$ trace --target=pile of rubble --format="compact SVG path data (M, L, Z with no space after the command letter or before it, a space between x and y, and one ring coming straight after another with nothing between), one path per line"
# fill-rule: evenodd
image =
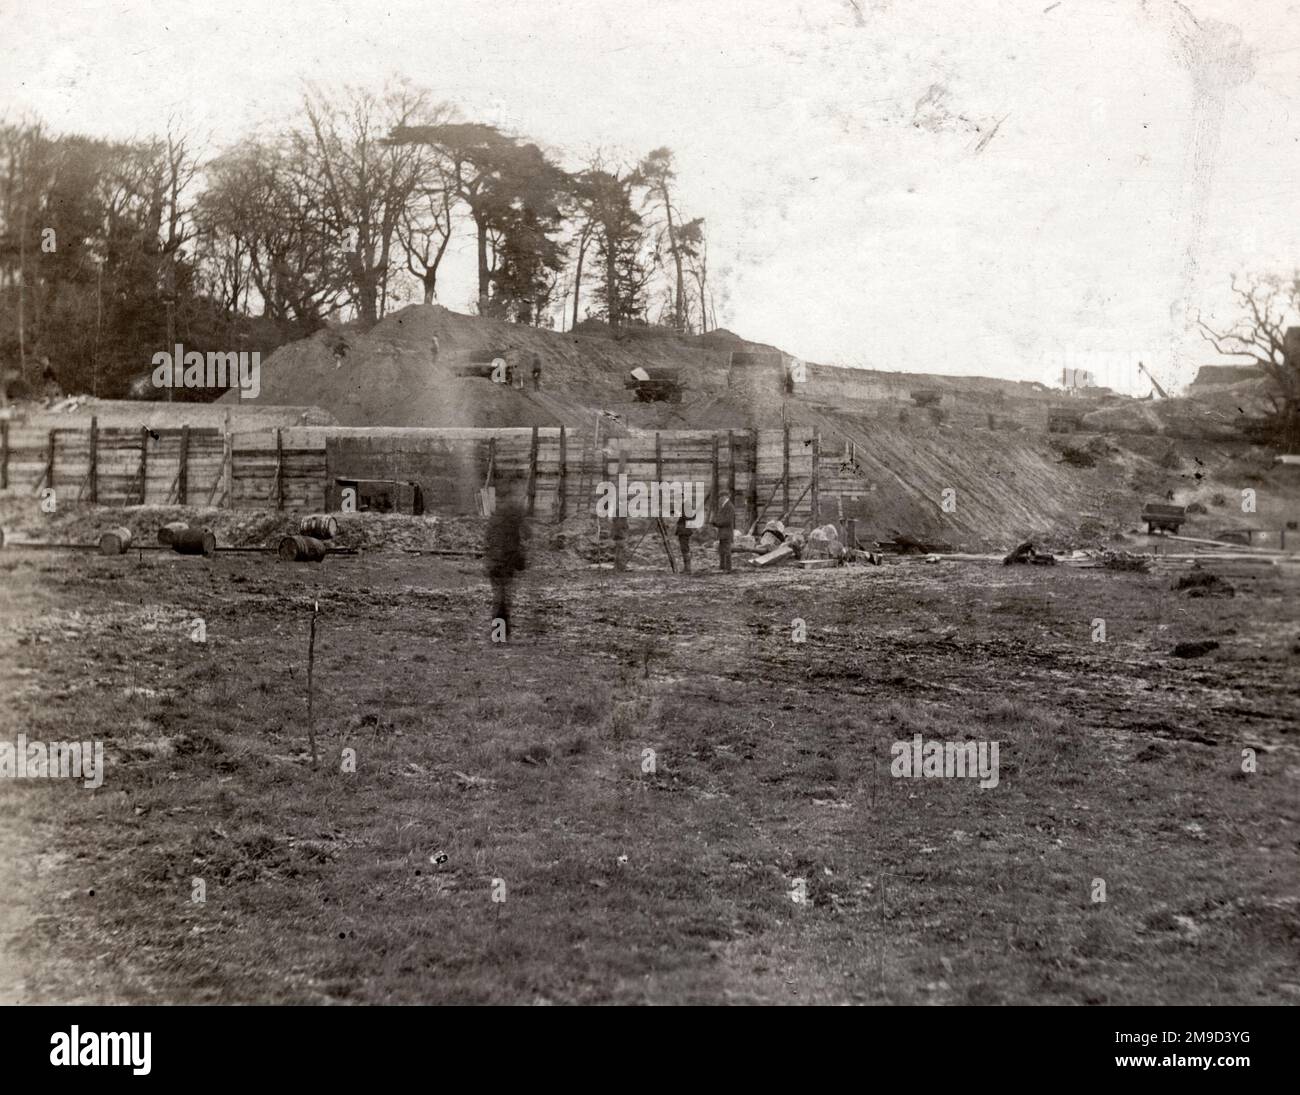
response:
M829 523L807 531L800 529L788 529L780 519L767 522L760 535L738 536L733 547L736 552L753 554L750 564L755 567L765 567L783 563L793 563L805 568L820 568L862 563L872 565L882 565L883 557L880 553L865 551L842 542L837 526Z

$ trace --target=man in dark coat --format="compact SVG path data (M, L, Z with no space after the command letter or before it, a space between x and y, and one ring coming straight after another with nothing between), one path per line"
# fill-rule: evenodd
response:
M734 505L729 495L724 495L720 500L711 523L717 530L720 568L725 573L731 573L731 558L735 519Z
M616 514L611 520L611 536L614 548L614 569L620 572L626 570L626 542L628 535L628 517Z
M683 514L677 519L675 534L678 541L682 560L682 573L688 576L691 572L690 560L690 544L693 531L687 522L687 517Z
M510 631L511 592L516 572L526 568L526 535L524 512L512 492L494 509L487 526L484 553L486 570L492 585L494 598L493 618L505 621L507 637Z

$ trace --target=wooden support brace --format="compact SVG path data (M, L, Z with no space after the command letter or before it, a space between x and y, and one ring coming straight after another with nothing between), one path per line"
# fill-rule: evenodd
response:
M231 430L231 412L227 409L224 416L222 477L223 485L223 500L226 508L233 508L233 440Z
M277 510L283 510L284 506L283 446L281 428L277 427L275 431L276 457L276 488Z
M140 484L139 489L139 505L146 505L147 499L148 444L151 436L148 427L141 427L141 435L139 473Z
M98 504L98 438L99 434L97 416L92 416L89 435L89 466L88 470L89 484L89 500L92 505Z
M565 426L561 425L559 437L560 452L559 459L559 478L557 504L558 521L563 522L567 515L567 501L566 497L567 485L567 435Z
M728 431L728 494L732 499L734 504L736 489L736 443L733 431ZM715 488L715 499L717 494Z
M527 515L532 516L534 512L537 475L538 449L538 427L534 426L531 433L527 503Z
M783 425L783 468L782 472L783 492L783 510L788 516L790 509L790 495L789 491L790 473L790 430L788 422Z
M753 445L751 457L751 469L748 504L752 522L756 524L758 517L758 469L759 431L756 427L750 430Z
M178 505L188 505L188 461L189 439L189 427L187 423L181 427L180 450L178 461L177 483L178 487Z
M813 527L816 527L820 521L819 467L820 459L820 437L819 433L814 433L812 444L811 497Z
M716 434L712 437L711 468L711 487L710 496L716 509L719 500L719 440Z

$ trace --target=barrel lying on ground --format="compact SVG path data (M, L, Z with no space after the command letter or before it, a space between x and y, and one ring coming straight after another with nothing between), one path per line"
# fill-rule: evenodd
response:
M132 536L130 529L123 527L115 527L103 533L99 540L99 549L101 554L110 556L124 554L131 544Z
M280 559L284 561L322 561L326 554L326 547L323 542L312 537L301 535L283 537L280 542L278 552Z
M299 524L299 533L320 540L330 540L336 538L338 533L338 524L336 518L329 514L314 514L302 517Z
M183 522L171 522L161 527L158 531L157 537L160 544L167 545L173 545L176 535L186 530L189 526Z
M189 555L211 555L215 553L216 547L216 538L211 529L187 527L175 533L171 545L177 553Z

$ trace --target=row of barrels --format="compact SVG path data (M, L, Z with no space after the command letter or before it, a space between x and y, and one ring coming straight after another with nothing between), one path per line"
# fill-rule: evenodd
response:
M335 538L338 530L336 519L327 513L303 517L299 524L300 534L283 537L278 546L278 558L287 561L322 561L328 550L323 540ZM212 556L217 550L215 534L209 528L190 526L183 522L172 522L162 526L158 532L158 544L171 547L178 554ZM133 534L129 528L120 526L108 530L101 535L98 548L103 555L122 555L132 546Z
M171 547L180 554L210 556L216 552L216 536L210 529L189 526L181 522L174 522L159 528L158 543ZM105 555L122 555L129 550L133 541L133 532L123 525L105 531L99 538L99 551Z

